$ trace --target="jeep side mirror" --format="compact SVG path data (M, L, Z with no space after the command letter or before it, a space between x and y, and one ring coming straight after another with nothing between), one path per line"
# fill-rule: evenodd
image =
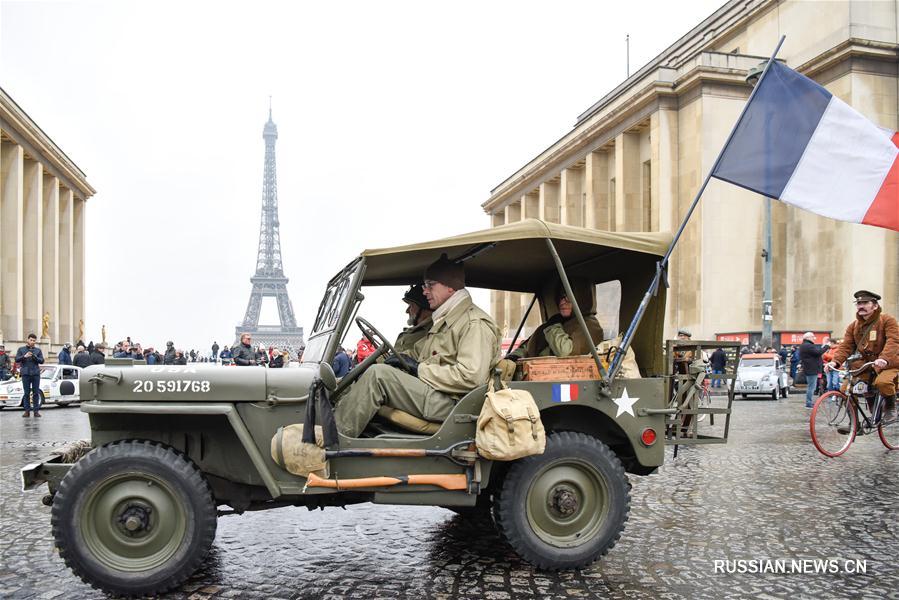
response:
M319 378L324 386L329 392L333 392L337 387L337 379L331 365L328 362L324 361L320 363L319 372Z

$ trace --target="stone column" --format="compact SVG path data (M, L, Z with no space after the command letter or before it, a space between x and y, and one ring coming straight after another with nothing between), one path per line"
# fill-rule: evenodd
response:
M604 152L590 152L585 158L585 179L584 183L585 201L585 227L607 230L609 222L608 218L609 208L609 181L608 154Z
M506 315L509 329L506 337L511 337L514 333L518 326L522 315L521 300L522 294L514 292L505 292L506 300ZM507 223L513 223L518 222L522 219L523 198L511 203L505 207L505 217Z
M540 212L539 189L526 194L521 197L521 211L522 219L531 218L540 218Z
M43 336L42 316L44 314L41 289L43 281L42 275L43 263L42 257L43 211L43 167L41 163L27 158L23 162L23 294L24 319L23 326L26 335L33 332L37 335L43 346L51 341Z
M624 132L617 136L615 142L616 149L615 178L616 182L615 221L617 231L639 231L642 218L641 207L639 139L639 134Z
M22 147L10 142L1 142L0 147L0 287L0 313L3 319L0 325L5 341L21 342L25 337L23 325L24 295L23 262L23 232L24 210L23 182L24 156Z
M538 189L523 195L521 199L522 213L522 218L541 218L540 209L540 194ZM519 339L526 339L540 323L539 316L539 306L535 306L530 313ZM529 293L525 294L520 294L520 314L524 315L531 300L532 294Z
M62 341L62 343L68 342L75 343L78 337L80 323L85 320L85 233L86 229L85 218L86 200L75 197L73 205L73 295L72 332L71 339Z
M653 224L656 231L674 231L680 222L673 222L677 214L678 166L678 150L677 146L678 126L676 110L661 109L651 115L650 124L651 152L652 204L656 209L658 222Z
M578 168L571 168L562 170L560 184L560 222L563 224L577 226L583 226L583 208L584 204L583 191L583 187L584 169Z
M491 313L498 327L502 328L502 324L505 318L505 300L504 293L496 290L491 290L490 294L491 302ZM491 214L491 226L494 227L504 224L505 218L505 211L501 209Z
M49 312L51 316L50 335L53 340L59 340L59 322L60 318L59 287L59 181L56 177L44 174L43 180L42 235L43 248L42 253L42 302L44 311Z
M538 210L540 218L548 222L559 223L560 219L559 203L560 187L559 180L547 181L541 183L539 189L539 195Z
M60 307L58 341L67 342L71 341L72 335L72 320L74 312L74 198L72 190L60 186L59 195L59 299Z

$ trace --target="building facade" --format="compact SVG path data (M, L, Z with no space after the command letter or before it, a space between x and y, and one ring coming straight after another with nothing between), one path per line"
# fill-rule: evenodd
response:
M45 351L55 354L65 342L72 343L84 335L85 309L85 238L86 202L96 192L87 182L85 175L15 102L0 88L0 339L11 351L31 333L35 333Z
M823 86L878 125L889 130L899 129L899 1L862 1L732 0L580 115L572 130L496 187L483 205L494 226L530 217L612 231L674 231L678 227L752 90L745 75L770 55L782 34L787 38L777 58ZM852 293L860 287L882 292L886 312L899 313L899 232L835 221L773 201L773 331L832 331L839 336L854 317ZM695 338L714 339L717 334L760 331L762 315L762 251L765 198L713 178L672 257L665 335L672 338L679 327L691 329ZM515 329L529 300L518 294L494 293L491 307L499 325ZM532 315L527 326L537 325Z

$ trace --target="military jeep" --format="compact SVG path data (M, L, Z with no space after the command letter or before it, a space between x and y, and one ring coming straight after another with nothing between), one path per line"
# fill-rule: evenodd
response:
M90 417L91 439L86 447L22 469L24 489L48 483L54 540L63 560L83 581L113 594L154 595L182 584L201 564L213 543L218 515L288 506L323 508L359 503L436 505L467 515L486 515L521 558L542 569L576 569L592 563L614 546L629 515L630 487L627 474L649 475L663 463L665 439L675 416L692 408L688 402L674 408L662 348L666 289L660 286L650 300L631 344L642 377L610 378L607 358L592 352L599 377L580 380L510 381L509 387L531 392L547 434L545 453L509 462L487 461L476 452L476 425L489 382L462 397L444 423L431 423L397 411L382 411L359 438L340 437L326 448L329 476L300 477L282 468L272 455L272 440L284 426L305 422L310 402L340 403L342 391L393 348L363 317L365 287L420 283L425 267L444 253L465 264L468 287L534 295L521 325L535 307L543 321L559 311L548 282L563 282L572 300L569 276L597 284L618 280L621 289L620 318L624 324L635 316L671 238L663 233L608 233L526 219L515 224L414 245L365 251L329 281L299 369L233 368L115 364L87 367L80 378L82 409ZM329 363L353 321L378 345L378 350L338 382ZM586 331L581 309L574 301L574 314Z

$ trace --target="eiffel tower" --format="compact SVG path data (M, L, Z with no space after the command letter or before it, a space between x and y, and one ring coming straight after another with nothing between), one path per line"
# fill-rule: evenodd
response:
M264 127L263 136L265 143L262 208L255 276L251 277L252 290L243 322L234 330L239 341L240 334L247 333L252 335L254 347L259 344L296 350L303 346L303 328L297 326L293 309L287 290L288 279L283 273L279 227L275 150L278 129L273 121L270 107L268 120ZM259 326L259 320L263 297L275 297L281 325L275 326Z

